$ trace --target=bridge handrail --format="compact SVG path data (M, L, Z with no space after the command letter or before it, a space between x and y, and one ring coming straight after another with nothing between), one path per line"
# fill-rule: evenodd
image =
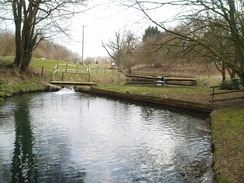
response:
M54 66L52 75L54 75L56 73L60 71L65 72L75 71L77 73L78 72L82 72L82 70L79 70L79 65L65 64L58 64ZM67 67L75 67L77 68L75 69L71 69ZM61 69L62 68L58 68L61 66L66 66L66 67ZM87 69L87 72L91 71Z
M59 72L63 72L64 74L64 72L71 73L71 72L78 73L86 73L91 74L89 73L94 72L98 73L99 69L98 68L98 66L88 66L85 68L81 68L83 69L79 70L79 66L81 65L65 64L60 63L58 64L53 67L53 71L52 76L53 78L53 75ZM105 66L104 72L110 70L109 67L107 67ZM70 69L70 67L77 67L74 69ZM114 67L113 69L112 67L111 71L115 71ZM61 67L64 66L66 67ZM95 69L96 67L97 69Z
M57 72L61 72L63 73L62 76L63 78L65 72L66 73L71 73L80 74L85 73L85 71L79 70L79 65L67 64L58 64L53 67L52 79L54 78L54 74L59 73ZM89 66L86 70L87 76L88 74L90 78L90 70ZM76 67L76 69L71 69L68 67ZM65 68L60 68L60 66L65 66Z

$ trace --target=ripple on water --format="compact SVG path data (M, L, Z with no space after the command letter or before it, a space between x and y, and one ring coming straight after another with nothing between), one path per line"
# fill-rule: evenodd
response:
M13 177L21 174L22 169L14 169L9 165L19 162L29 162L27 172L32 172L32 176L39 182L118 182L162 182L166 183L203 182L207 179L205 176L211 161L210 138L207 121L187 115L157 108L117 101L75 93L71 91L61 91L54 93L36 94L13 98L12 104L6 103L2 109L9 111L7 119L3 114L0 124L0 139L6 139L3 144L0 140L0 161L0 174L0 181L4 174L9 176L8 181ZM14 107L14 112L7 110L11 105L20 107ZM24 156L17 156L19 151ZM24 177L28 180L29 173Z

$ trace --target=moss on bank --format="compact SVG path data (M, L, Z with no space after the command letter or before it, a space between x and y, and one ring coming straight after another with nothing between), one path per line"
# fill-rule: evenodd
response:
M244 177L243 173L244 167L244 104L241 104L217 110L211 113L212 135L212 143L214 147L214 169L218 182L223 183L229 183L227 182L235 183L239 183L244 182Z

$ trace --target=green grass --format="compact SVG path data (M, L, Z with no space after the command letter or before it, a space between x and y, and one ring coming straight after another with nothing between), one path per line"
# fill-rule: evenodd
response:
M139 95L150 96L162 98L168 98L194 102L201 103L205 104L208 103L210 90L209 88L178 88L158 87L135 87L131 86L105 85L101 85L103 86L99 86L99 88L107 90L125 93L129 93Z
M60 72L54 75L54 78L52 78L53 68L58 64L66 64L77 65L75 64L66 62L49 60L47 59L43 59L33 58L30 63L29 70L26 74L20 74L14 69L8 67L4 67L4 62L5 63L9 63L13 62L14 58L11 57L7 58L2 58L0 59L3 64L3 67L0 68L1 75L0 76L0 95L3 96L9 95L12 93L26 92L31 91L43 89L45 88L45 83L47 83L53 79L58 80L62 80L62 73ZM91 68L90 69L91 81L96 82L97 84L106 83L115 84L120 84L125 82L126 78L122 73L111 70L109 70L107 66L103 65L79 65L79 70L82 70L82 73L87 73L87 67ZM86 75L76 74L65 74L64 80L71 81L88 81ZM43 77L41 77L42 67L44 67ZM60 69L65 69L65 66L60 66L59 70ZM68 69L76 69L76 67L70 67L70 65Z
M33 58L31 62L30 61L30 66L34 66L33 67L41 69L43 65L45 68L51 69L58 64L71 64L67 62L66 62L51 60L45 59Z
M23 93L35 91L44 90L46 85L45 83L49 80L50 76L50 72L48 77L41 78L40 76L42 65L44 65L51 68L54 64L54 66L59 62L55 61L46 60L38 59L32 59L30 66L31 67L30 72L29 70L27 74L22 74L18 73L15 69L9 67L5 67L5 63L9 63L13 62L14 58L12 57L8 57L10 58L2 58L1 60L2 66L0 69L1 74L0 77L0 98L14 94L19 93Z
M79 63L78 67L78 71L79 70L83 73L87 74L87 68L91 69L90 70L91 81L98 83L113 83L111 84L118 83L116 84L121 83L125 81L125 76L121 73L114 71L108 69L108 66L104 65L80 65ZM68 69L76 69L77 64L65 62L48 60L33 58L31 64L31 66L40 70L41 70L43 66L45 68L44 75L47 78L51 78L51 76L53 72L53 68L58 64L66 64L74 65L76 66L68 66ZM87 77L86 75L78 74L68 74L68 72L65 76L64 80L75 81L87 81ZM56 81L57 80L61 80L62 78L62 73L58 73L54 75ZM66 67L67 66L61 65L60 65L58 69L65 69Z
M0 60L8 62L13 62L14 58L15 57L3 57L5 58L1 58Z
M218 179L218 183L231 183L226 177L222 176L221 175Z
M217 173L218 178L220 181L218 182L231 182L235 183L244 182L243 169L244 171L244 110L244 104L240 104L238 105L229 107L214 111L211 116L212 120L211 119L212 125L212 137L213 143L215 147L214 158L214 168Z

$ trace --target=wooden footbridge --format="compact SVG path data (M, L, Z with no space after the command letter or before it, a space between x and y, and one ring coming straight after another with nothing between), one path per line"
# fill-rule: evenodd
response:
M53 68L52 79L51 84L60 85L68 85L75 86L80 85L87 86L96 85L96 83L92 82L90 82L90 68L88 67L87 66L86 70L81 70L79 67L79 65L63 64L58 64ZM82 82L72 81L64 81L64 78L66 74L71 74L84 76L86 77L86 81ZM55 81L54 78L57 73L61 73L61 81Z
M49 83L56 85L66 85L64 86L68 85L75 86L79 86L77 85L81 86L84 85L82 86L87 86L96 85L96 83L92 82L81 82L67 81L52 81Z

